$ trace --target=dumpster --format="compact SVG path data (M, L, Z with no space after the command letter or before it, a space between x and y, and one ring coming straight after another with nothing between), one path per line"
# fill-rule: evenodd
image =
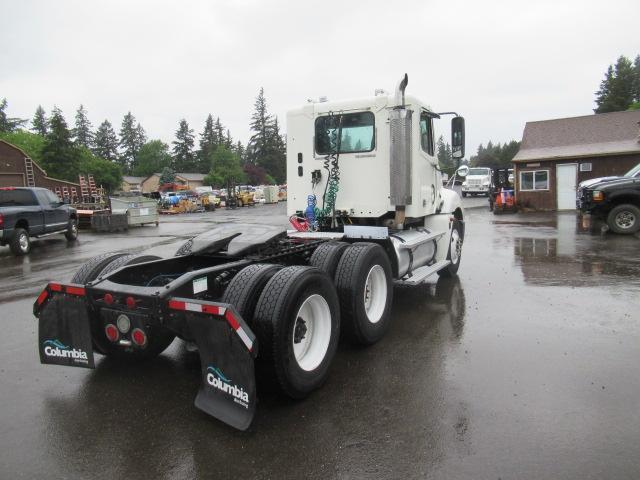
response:
M156 200L141 196L123 196L121 197L110 197L111 209L112 213L116 214L126 214L128 225L132 226L148 224L153 224L158 225L159 220Z

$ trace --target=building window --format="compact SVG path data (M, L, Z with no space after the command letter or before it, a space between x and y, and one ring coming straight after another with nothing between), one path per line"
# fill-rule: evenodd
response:
M536 171L526 171L520 172L520 182L519 191L528 191L549 190L549 170L538 170Z
M580 171L583 172L591 172L592 170L592 163L588 162L586 162L580 164Z
M338 145L338 130L340 130L340 153L349 153L368 152L375 149L375 118L373 112L362 112L356 113L318 117L315 122L315 149L317 154L324 155L336 152Z

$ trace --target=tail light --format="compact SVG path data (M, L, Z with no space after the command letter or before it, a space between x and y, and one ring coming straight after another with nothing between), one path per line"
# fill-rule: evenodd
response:
M106 336L111 342L115 342L118 340L119 336L119 332L116 326L112 324L107 324L105 328L105 332Z
M4 224L4 218L2 214L0 212L0 229L2 229Z
M104 302L108 305L112 305L114 301L113 295L109 293L106 293L103 298Z
M137 328L135 329L134 329L131 336L133 343L137 345L138 346L143 346L147 343L147 339L146 335L141 329Z

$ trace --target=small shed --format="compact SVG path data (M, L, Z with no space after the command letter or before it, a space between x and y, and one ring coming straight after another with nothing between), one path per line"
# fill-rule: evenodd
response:
M625 111L540 121L527 122L524 131L520 150L513 160L515 168L514 176L516 200L520 205L541 210L571 210L576 208L576 191L578 183L592 178L621 175L640 162L640 111Z

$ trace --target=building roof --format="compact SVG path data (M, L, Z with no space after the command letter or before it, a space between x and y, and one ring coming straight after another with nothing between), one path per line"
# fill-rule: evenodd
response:
M513 161L518 162L601 156L619 154L640 153L640 110L634 111L616 112L541 121L526 122L521 146Z
M123 176L123 181L129 184L139 184L143 182L148 177L128 176Z
M196 173L189 173L177 172L176 175L186 180L191 181L203 181L206 176L206 174Z

